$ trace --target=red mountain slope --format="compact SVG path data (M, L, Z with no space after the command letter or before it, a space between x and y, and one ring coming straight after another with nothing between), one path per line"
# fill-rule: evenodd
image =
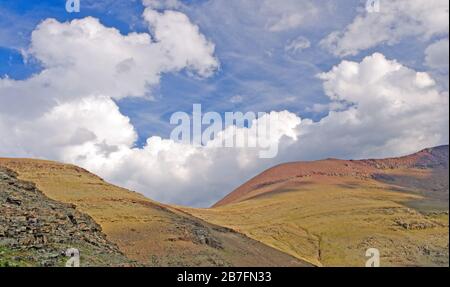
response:
M303 182L307 179L320 177L324 180L338 177L375 178L381 180L394 180L393 176L389 177L380 176L385 170L418 169L431 169L439 171L448 170L449 145L426 149L411 155L396 158L380 159L356 160L345 160L331 159L309 162L297 162L282 164L269 169L245 183L214 205L213 207L217 207L239 202L277 190L283 185L292 184ZM447 190L447 200L448 198L448 188Z

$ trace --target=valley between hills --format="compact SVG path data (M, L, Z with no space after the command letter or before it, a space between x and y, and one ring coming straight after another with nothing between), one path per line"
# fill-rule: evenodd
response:
M83 266L280 266L295 267L318 266L365 266L365 251L370 248L380 249L381 266L449 266L449 206L448 145L424 150L406 157L371 160L346 160L330 159L312 162L287 163L272 168L248 181L210 208L200 209L161 204L134 192L112 185L95 175L77 166L48 161L28 159L0 159L0 266L62 266L64 259L59 251L69 247L80 248Z

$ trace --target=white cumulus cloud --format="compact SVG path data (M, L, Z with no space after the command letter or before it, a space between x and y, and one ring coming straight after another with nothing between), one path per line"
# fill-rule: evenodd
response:
M92 154L91 156L78 159L75 162L105 177L113 182L141 192L149 197L160 201L174 203L198 206L209 206L256 172L262 171L275 163L277 159L260 159L260 148L224 148L223 143L226 139L237 135L248 136L259 124L267 122L262 118L255 121L250 128L238 128L231 126L225 129L206 145L198 147L159 137L150 137L143 148L134 148L130 146L110 154ZM272 112L265 117L272 117L271 135L267 138L270 144L288 145L296 141L297 129L301 121L299 117L291 113L286 112Z
M318 75L324 82L324 89L331 102L340 106L340 110L331 110L328 116L317 122L303 120L300 139L303 149L302 154L333 156L333 151L340 151L334 156L351 157L364 157L397 155L410 153L425 147L448 143L448 104L449 98L448 91L441 91L429 74L415 71L402 65L394 60L388 60L382 54L376 53L365 58L360 62L344 61L328 72ZM342 104L348 107L342 110Z
M198 73L201 76L210 76L218 67L218 61L213 55L215 48L214 44L206 39L204 35L200 33L198 26L192 24L187 16L180 12L167 10L161 13L147 7L144 13L144 19L149 23L150 27L154 32L155 37L158 42L160 49L166 57L171 59L170 65L177 69L187 68Z

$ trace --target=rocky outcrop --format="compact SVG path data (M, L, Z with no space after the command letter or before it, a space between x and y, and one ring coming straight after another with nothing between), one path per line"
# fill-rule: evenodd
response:
M81 266L128 266L134 264L119 251L117 246L108 241L106 237L102 232L100 226L90 217L76 210L76 206L53 201L40 192L33 183L18 180L16 174L10 170L0 167L0 264L4 265L43 266L64 266L67 259L64 253L68 248L76 248L81 252Z
M365 163L378 169L390 169L409 168L432 169L440 168L443 169L448 169L449 165L449 145L425 149L411 155L396 158L378 159L362 160L361 162Z

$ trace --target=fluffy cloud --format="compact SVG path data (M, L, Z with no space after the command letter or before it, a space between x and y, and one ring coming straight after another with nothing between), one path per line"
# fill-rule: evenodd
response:
M370 13L366 11L362 12L342 31L336 31L332 33L322 41L321 45L337 56L357 55L360 51L374 47L380 44L385 44L392 45L397 43L402 39L408 37L418 37L426 40L434 36L448 34L449 30L449 2L446 0L394 0L390 1L381 1L380 12Z
M92 96L69 101L55 106L48 112L31 119L15 118L0 116L0 123L5 123L5 128L0 127L0 135L3 140L0 149L0 154L33 157L40 157L76 163L87 158L102 156L106 156L123 148L132 146L138 137L128 118L122 115L117 106L111 98L103 96Z
M155 37L159 44L159 47L166 56L171 59L170 65L179 70L186 67L190 70L195 71L201 76L210 76L218 67L218 60L212 56L214 52L215 48L214 44L208 41L203 34L199 33L199 27L191 24L189 19L185 14L174 11L167 11L160 13L154 10L147 8L144 13L144 19L149 23L150 27L154 32Z
M246 137L260 124L265 124L268 120L261 118L254 121L250 128L238 128L231 126L225 129L204 146L198 147L188 144L180 143L158 137L150 137L143 148L125 148L108 155L93 154L82 159L76 159L76 163L102 175L113 182L141 192L150 197L159 201L198 206L208 206L216 201L227 192L231 190L250 176L271 166L277 159L260 159L260 148L223 148L222 142L228 138L241 135ZM295 142L300 119L296 115L286 112L273 112L264 116L272 118L271 134L268 140L273 144L288 145Z
M357 157L388 156L394 154L405 154L416 151L421 148L448 143L449 94L441 91L428 73L417 72L400 64L395 61L386 59L382 54L376 53L371 56L366 57L361 63L345 61L334 67L331 71L318 75L324 82L324 89L331 102L337 105L338 109L330 111L329 115L318 122L303 121L301 129L302 154L315 156L322 155L333 156L332 151L340 151L334 156L349 157Z
M0 112L13 115L20 113L24 115L35 115L47 111L59 102L94 95L106 95L114 99L119 99L132 96L139 97L148 96L149 87L158 84L162 73L175 72L186 69L201 76L208 76L219 64L213 55L215 47L198 33L198 27L190 23L188 18L180 13L173 13L166 17L155 12L152 17L147 16L153 11L148 9L145 16L151 23L157 38L155 43L147 33L123 35L116 29L103 26L97 19L90 17L66 23L61 23L52 19L47 20L40 24L32 34L31 46L27 53L27 57L34 57L42 63L44 71L24 81L17 81L5 78L0 81L0 91L1 99ZM24 101L29 105L23 106Z

